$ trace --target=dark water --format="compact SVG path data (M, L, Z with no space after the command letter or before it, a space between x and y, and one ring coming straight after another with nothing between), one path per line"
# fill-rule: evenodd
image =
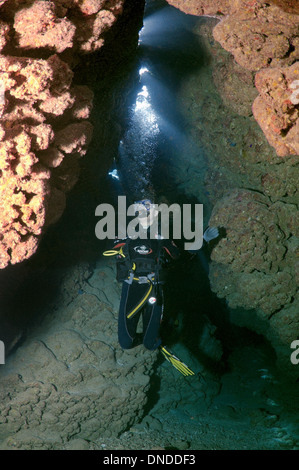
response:
M177 155L181 152L186 141L184 128L187 124L184 119L177 104L176 95L184 78L193 73L204 64L204 54L196 37L192 32L192 28L198 19L182 14L162 1L153 3L149 2L145 11L144 24L139 37L139 45L137 53L137 71L139 79L129 107L127 127L120 142L117 165L125 194L136 200L146 197L153 198L156 202L160 197L164 197L171 202L178 202L180 196L177 192L173 178L173 171ZM199 153L199 148L192 151ZM203 160L203 155L197 156Z

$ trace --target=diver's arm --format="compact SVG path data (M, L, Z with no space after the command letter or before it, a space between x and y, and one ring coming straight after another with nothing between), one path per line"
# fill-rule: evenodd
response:
M124 246L126 242L126 238L125 240L121 240L117 239L119 240L115 240L113 244L113 248L111 249L118 249Z
M166 239L164 240L163 241L163 249L171 259L175 260L179 258L180 256L180 250L174 242L175 241Z

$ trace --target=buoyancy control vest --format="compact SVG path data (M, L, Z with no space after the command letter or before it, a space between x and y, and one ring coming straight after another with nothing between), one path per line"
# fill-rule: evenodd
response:
M161 240L151 240L131 239L129 238L124 241L117 244L116 246L121 248L121 252L117 257L117 280L122 281L126 280L130 277L130 273L134 273L135 280L151 274L157 276L161 266L160 251L161 253Z

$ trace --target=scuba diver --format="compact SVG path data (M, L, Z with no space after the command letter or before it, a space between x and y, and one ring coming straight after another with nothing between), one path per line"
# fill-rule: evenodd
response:
M135 212L138 212L139 230L139 236L115 241L112 249L102 253L106 256L116 256L117 264L117 281L122 282L122 290L119 310L118 335L120 346L124 349L130 349L142 343L148 350L152 351L158 348L169 362L185 376L194 375L193 371L163 345L160 336L160 327L163 316L163 268L167 262L178 259L180 255L180 250L172 240L163 238L157 231L153 239L148 235L157 213L155 206L148 198L134 203ZM204 233L203 237L206 243L219 236L218 228L209 228ZM137 334L137 326L142 314L143 334Z

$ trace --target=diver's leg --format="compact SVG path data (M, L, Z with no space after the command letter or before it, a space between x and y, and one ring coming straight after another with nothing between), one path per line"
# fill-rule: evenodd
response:
M131 311L133 306L137 304L140 299L140 289L137 283L130 284L123 282L120 305L119 310L118 333L118 337L120 346L124 349L130 349L138 344L137 339L136 330L140 315L140 312L138 312L131 318L127 318L127 314Z
M143 343L146 348L150 350L154 350L161 345L160 332L160 326L162 318L163 310L162 302L157 301L153 303L148 302L147 306L144 310L143 317L143 326L144 334Z

